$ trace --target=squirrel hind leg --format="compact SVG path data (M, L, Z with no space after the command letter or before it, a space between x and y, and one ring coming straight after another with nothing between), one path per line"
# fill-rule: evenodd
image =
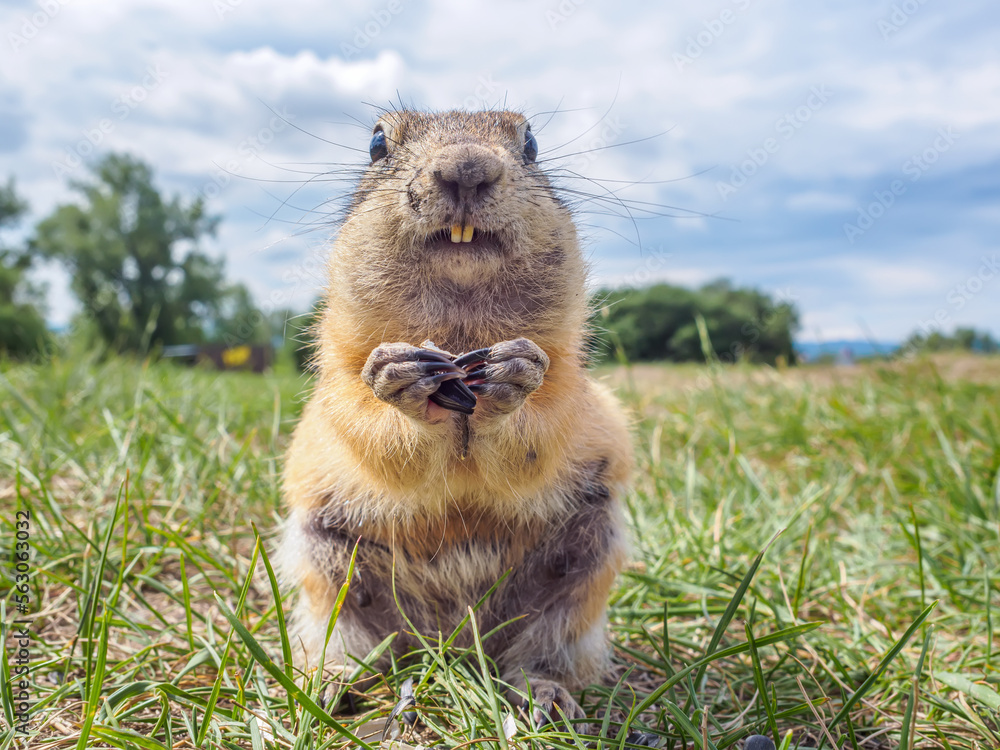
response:
M550 724L558 724L564 721L571 723L578 734L591 734L590 723L585 723L586 715L583 709L567 689L559 682L536 675L527 675L522 672L511 683L511 689L508 694L510 702L524 711L533 727L539 729Z
M579 689L592 682L600 681L607 674L609 662L609 649L604 631L605 619L601 618L581 637L570 643L563 643L555 652L536 659L523 658L522 662L533 666L506 670L504 680L511 688L507 696L513 705L522 707L535 727L561 722L563 717L573 724L576 733L591 734L590 724L584 723L585 713L568 688Z

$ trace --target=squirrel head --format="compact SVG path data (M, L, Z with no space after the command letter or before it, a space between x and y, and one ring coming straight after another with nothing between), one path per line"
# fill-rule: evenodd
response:
M576 244L571 217L536 160L538 145L527 118L517 112L503 111L427 113L409 110L385 111L374 126L370 146L371 161L356 190L344 228L362 223L375 241L369 245L372 262L401 263L429 279L474 284L496 274L508 273L510 264L551 251L555 239Z
M585 268L571 214L536 161L538 146L527 119L521 113L502 111L426 113L406 109L383 112L373 127L370 144L370 162L359 180L332 254L328 304L357 323L359 335L387 335L390 330L401 340L430 338L440 344L479 346L529 333L566 336L582 326L585 315Z

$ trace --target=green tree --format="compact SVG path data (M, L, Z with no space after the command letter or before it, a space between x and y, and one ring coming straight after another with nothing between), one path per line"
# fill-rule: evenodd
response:
M1000 343L988 332L968 327L957 327L951 335L938 331L933 331L928 334L917 332L913 333L901 347L901 351L908 352L934 352L957 351L971 351L990 354L1000 352Z
M704 361L704 354L696 320L699 315L705 319L710 341L718 357L724 362L745 361L775 363L781 360L792 365L796 361L791 337L798 326L798 314L793 304L778 302L759 290L734 288L728 281L718 280L695 290L664 284L658 284L639 289L631 288L599 291L595 298L597 311L592 321L597 354L606 358L618 351L630 360Z
M137 350L160 344L197 343L220 337L233 327L233 319L248 319L249 295L244 287L225 282L224 261L211 258L197 247L201 238L214 235L219 218L208 215L201 199L186 203L178 195L166 200L154 185L152 168L130 155L110 154L92 166L93 180L69 183L81 195L81 203L62 205L38 225L33 247L39 255L60 261L71 275L71 287L103 340L116 350ZM232 338L248 342L252 335Z
M273 332L273 322L257 308L248 289L244 285L234 284L229 287L210 331L207 331L208 339L232 346L242 344L270 344Z
M41 311L44 306L44 290L28 281L26 275L33 259L25 248L16 248L0 245L0 353L17 357L31 356L46 351L52 342ZM0 186L0 229L15 227L27 209L27 205L17 194L13 178L4 186Z

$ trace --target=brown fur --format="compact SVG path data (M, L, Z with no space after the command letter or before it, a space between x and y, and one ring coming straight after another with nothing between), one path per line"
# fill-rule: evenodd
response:
M585 371L582 347L587 313L586 270L569 211L561 204L539 167L522 159L526 122L518 113L503 112L429 114L399 110L385 114L375 128L386 132L390 154L367 169L331 254L325 310L318 332L317 387L298 427L287 459L285 490L289 515L282 552L284 574L301 588L295 626L310 660L318 658L335 593L346 577L352 546L360 539L356 576L328 652L339 662L350 652L360 657L395 630L397 654L415 642L409 627L431 634L449 633L502 575L511 572L478 613L477 624L483 634L512 619L484 644L506 680L523 687L522 674L576 689L600 677L606 661L603 627L607 595L625 556L618 498L631 470L629 440L619 406ZM539 388L507 403L499 390L482 396L471 418L427 404L411 414L379 398L360 376L375 349L387 341L418 345L425 338L456 354L520 338L534 342L550 360ZM470 221L486 240L473 247L435 239L442 228ZM448 192L465 169L482 175L478 196L462 203Z

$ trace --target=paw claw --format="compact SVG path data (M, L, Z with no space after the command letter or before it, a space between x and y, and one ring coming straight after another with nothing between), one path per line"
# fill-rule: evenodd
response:
M460 379L462 377L461 373L447 372L435 374L426 376L426 382L429 384L440 384L448 381Z
M420 371L429 375L442 373L450 375L455 378L460 378L465 376L465 372L460 368L455 367L449 363L442 363L434 361L418 361L415 365Z
M588 724L576 723L586 718L585 713L569 692L561 685L553 681L541 679L531 679L530 684L532 699L531 705L526 698L521 705L526 713L530 710L529 716L533 726L538 729L564 721L573 723L575 731L582 734L590 734L590 728Z
M481 349L462 356L456 363L462 362L467 371L466 384L473 392L486 398L493 413L504 414L512 412L522 405L527 397L541 386L550 363L548 356L533 342L524 338L497 343L488 349Z
M542 728L547 725L552 723L551 716L540 708L536 708L532 714L533 725L536 730Z
M454 360L454 364L465 369L474 368L487 361L491 351L491 347L484 347L486 348L477 349L462 355Z
M474 411L477 401L476 395L462 380L456 379L444 381L437 391L429 397L431 401L444 408L461 413L471 415Z
M391 404L410 417L421 420L441 421L442 417L436 415L432 417L428 409L428 399L435 395L443 384L465 377L465 371L452 363L449 357L444 353L418 348L405 343L386 343L378 346L372 351L361 373L361 377L379 399ZM474 396L469 392L466 401Z
M434 351L425 349L416 349L417 353L415 356L416 361L437 363L451 367L455 367L451 359L444 355Z

